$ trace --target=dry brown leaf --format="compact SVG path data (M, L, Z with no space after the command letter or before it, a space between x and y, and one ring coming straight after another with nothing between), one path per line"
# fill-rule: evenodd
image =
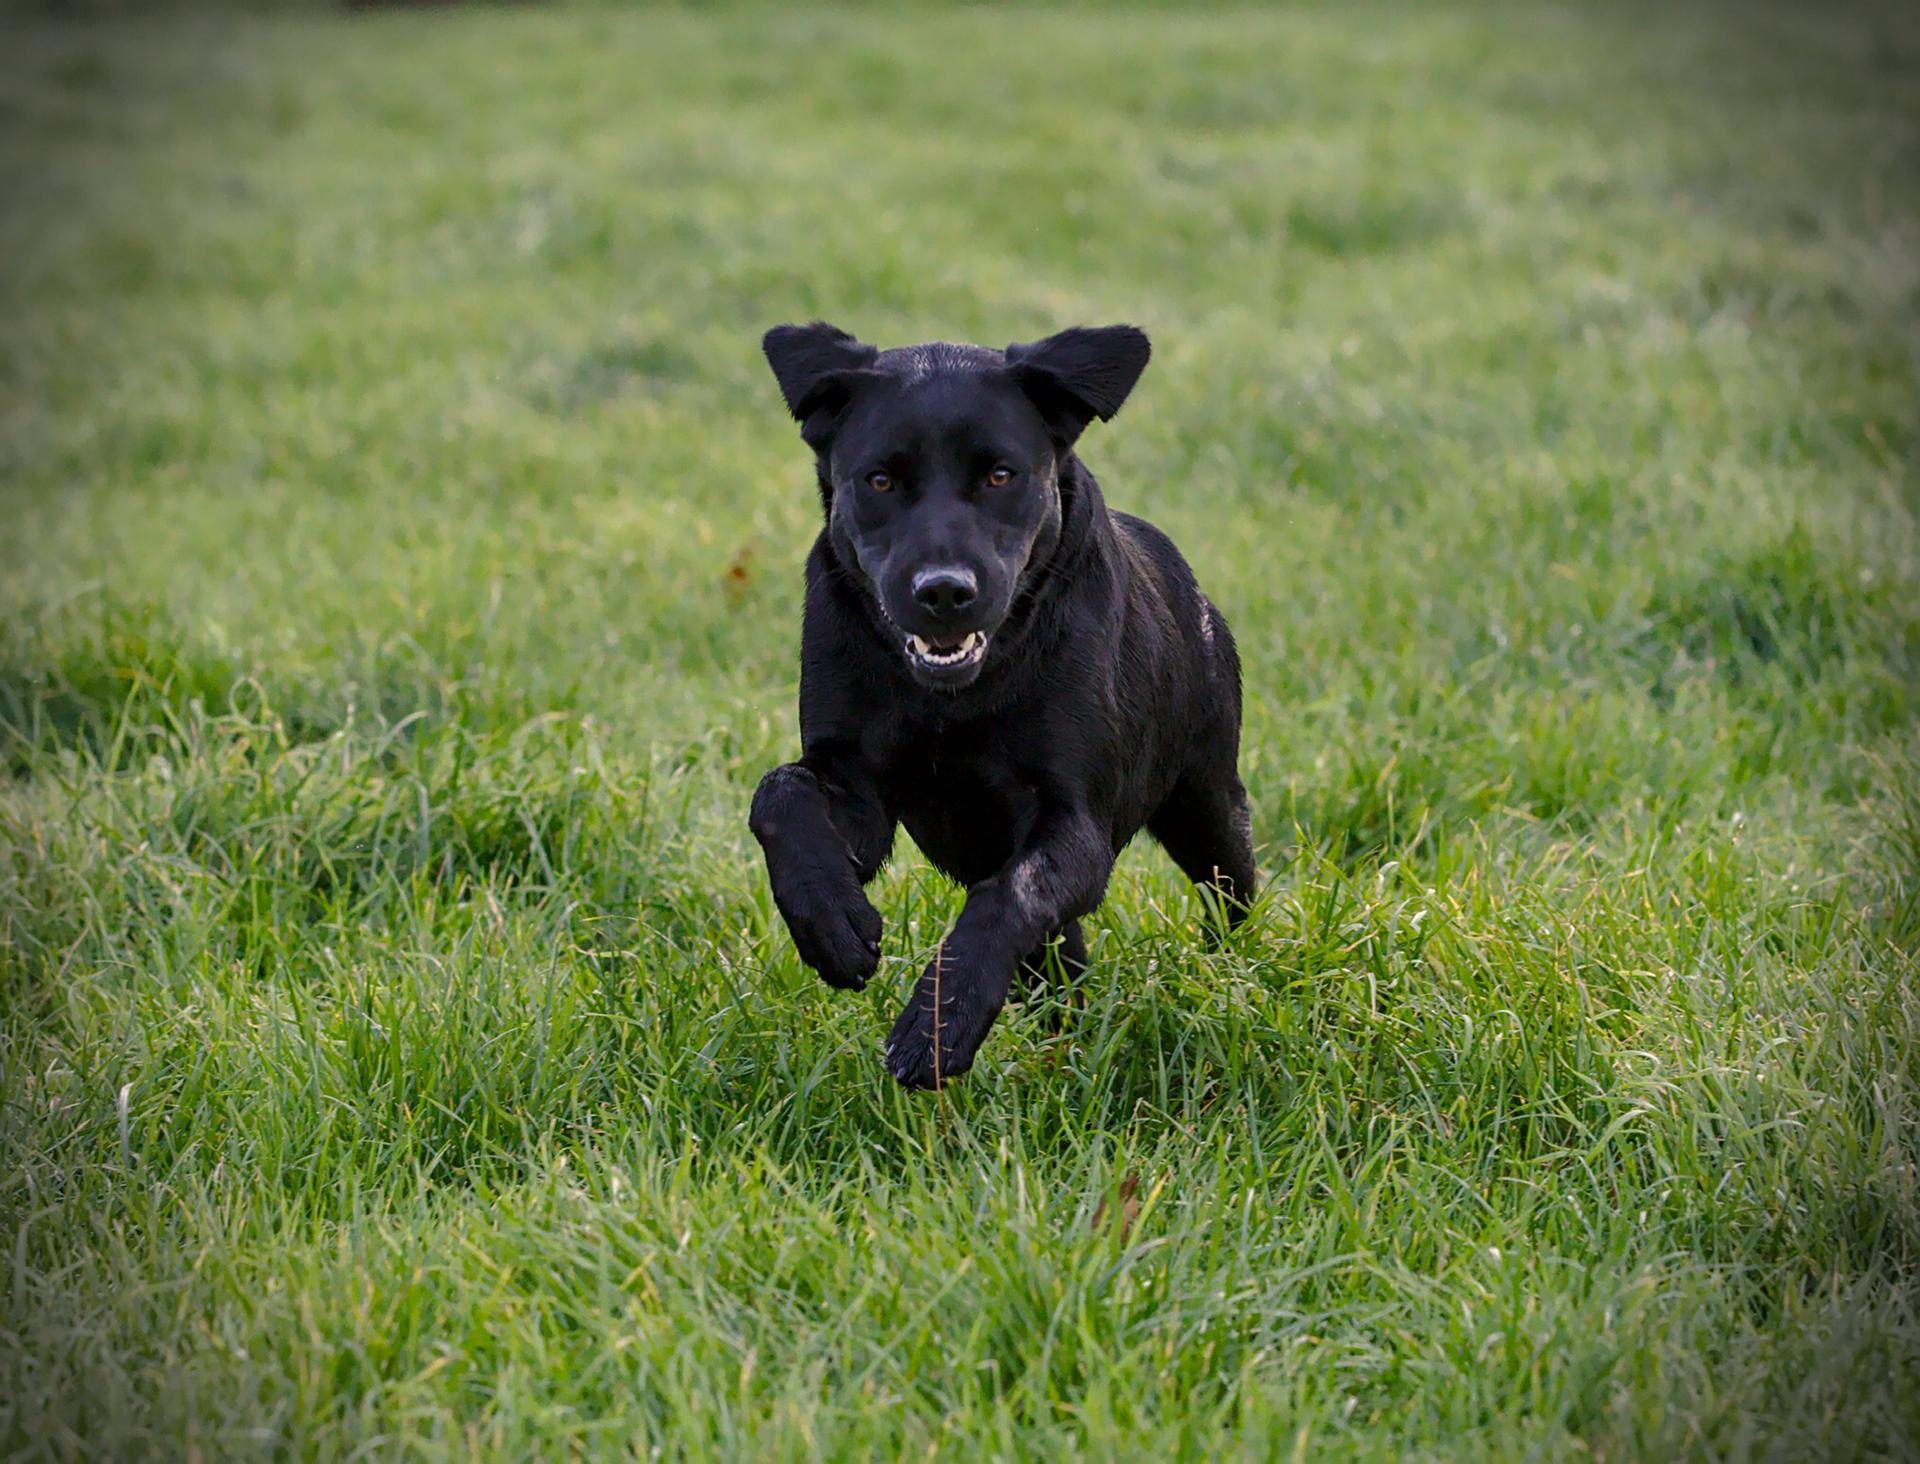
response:
M1140 1202L1138 1197L1139 1177L1138 1172L1129 1172L1122 1180L1116 1193L1119 1203L1118 1238L1124 1243L1140 1211ZM1097 1207L1092 1219L1092 1229L1099 1230L1105 1225L1108 1214L1108 1200L1104 1197Z

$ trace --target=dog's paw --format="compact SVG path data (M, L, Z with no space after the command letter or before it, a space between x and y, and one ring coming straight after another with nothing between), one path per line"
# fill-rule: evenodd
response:
M886 1042L886 1060L889 1073L907 1088L922 1090L935 1088L967 1073L1005 1001L1005 981L998 983L997 993L963 977L949 965L936 976L937 963L928 967L909 1002L896 1021Z
M856 990L863 989L878 967L883 926L881 916L855 882L843 891L812 890L795 897L776 900L801 959L818 973L827 984L838 989Z

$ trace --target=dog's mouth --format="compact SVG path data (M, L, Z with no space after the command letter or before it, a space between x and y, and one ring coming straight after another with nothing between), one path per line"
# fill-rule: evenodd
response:
M984 658L990 637L984 632L974 631L957 640L949 641L930 640L910 633L905 640L905 652L909 660L922 669L937 672L951 672L976 665Z

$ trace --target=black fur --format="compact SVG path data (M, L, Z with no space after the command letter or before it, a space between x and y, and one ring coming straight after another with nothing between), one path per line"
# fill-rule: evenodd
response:
M1148 338L1132 326L1074 330L1002 352L943 343L881 352L820 323L772 329L763 345L786 402L815 454L826 523L808 558L800 689L801 759L767 773L752 800L751 826L765 853L773 894L803 959L835 987L862 988L878 967L882 921L861 888L880 870L901 822L935 865L969 888L964 909L887 1040L888 1069L905 1085L928 1088L967 1071L1020 970L1041 973L1051 943L1068 975L1087 959L1079 921L1101 901L1116 854L1144 826L1193 880L1217 892L1236 922L1256 889L1246 799L1237 772L1241 678L1232 636L1171 541L1147 522L1109 509L1073 444L1089 423L1117 412L1149 359Z

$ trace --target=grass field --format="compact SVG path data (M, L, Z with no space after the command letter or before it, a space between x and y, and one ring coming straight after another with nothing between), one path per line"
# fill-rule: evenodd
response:
M1920 498L1920 27L1891 7L1418 6L1334 9L658 12L581 8L0 21L0 1355L0 1451L50 1456L665 1454L728 1457L1871 1458L1920 1452ZM1010 1009L965 1084L917 1098L884 1077L880 1038L960 898L905 844L879 887L887 958L868 993L831 994L796 962L744 821L754 779L793 753L799 565L818 516L808 465L756 347L765 325L822 314L876 341L1029 339L1072 322L1138 321L1157 355L1125 413L1082 445L1113 502L1171 530L1240 634L1249 694L1244 760L1269 894L1227 949L1202 945L1196 900L1157 850L1130 851L1096 919L1088 1008L1056 1039L1035 1007Z

